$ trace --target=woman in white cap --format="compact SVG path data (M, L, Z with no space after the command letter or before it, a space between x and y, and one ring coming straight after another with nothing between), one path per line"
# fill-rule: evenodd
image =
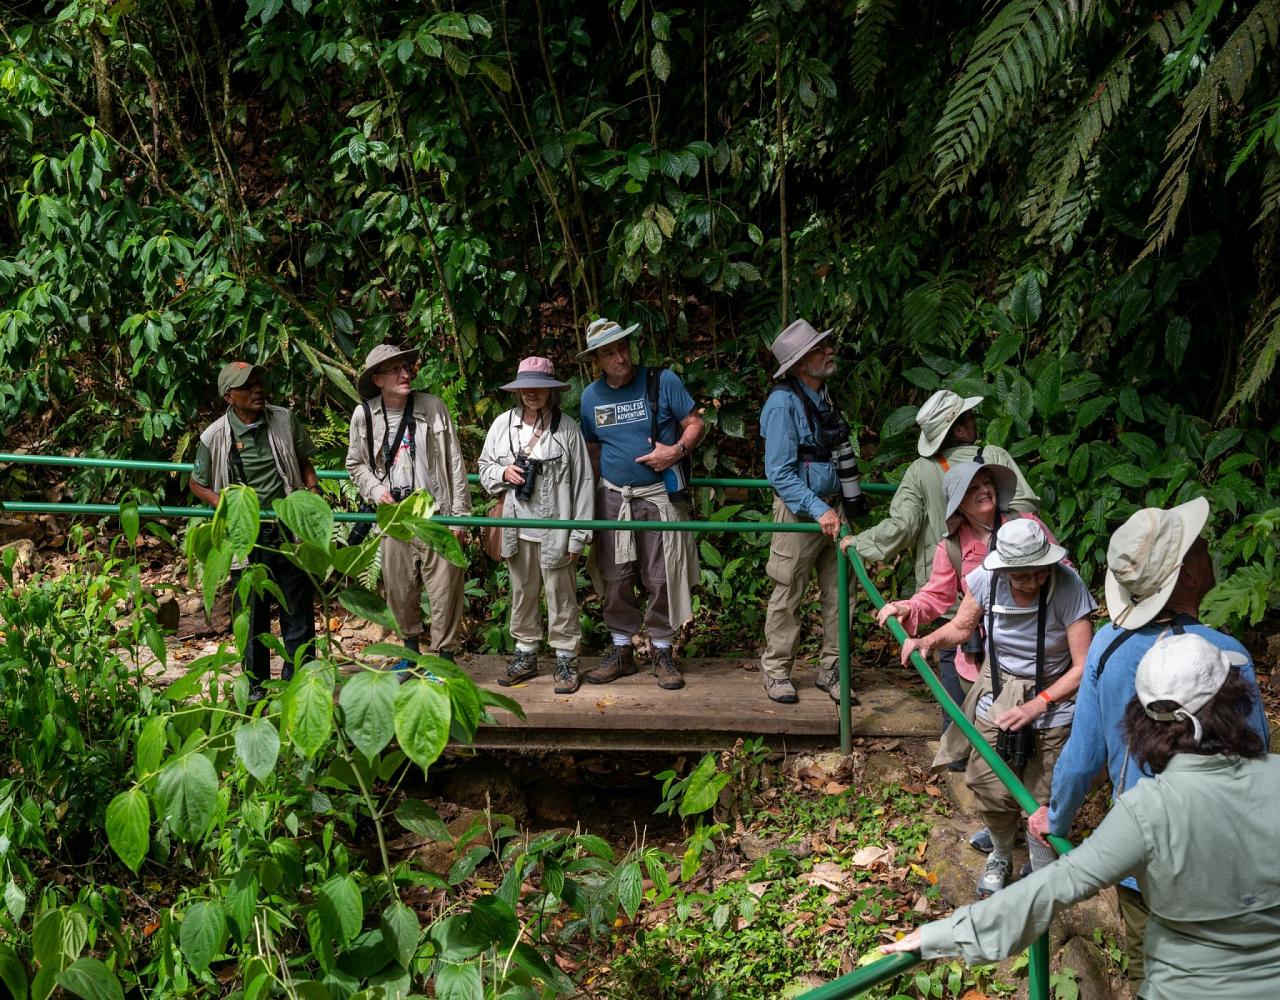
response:
M520 362L516 379L501 388L517 394L517 405L500 415L489 429L479 460L480 484L492 495L502 497L501 517L588 520L593 516L595 481L582 433L573 418L562 418L558 393L569 386L555 377L551 361L542 357L529 357ZM573 694L580 686L578 655L582 634L576 590L576 561L593 534L588 530L506 526L502 530L501 555L508 565L512 588L510 628L517 652L498 683L507 686L535 677L543 634L538 598L545 591L548 624L547 639L555 653L554 690L562 694Z
M905 664L913 650L925 654L935 646L960 646L980 625L984 628L986 658L978 683L970 697L978 730L1020 776L1032 795L1043 801L1051 787L1053 766L1069 734L1079 684L1092 634L1090 618L1097 605L1076 571L1062 562L1066 550L1050 541L1039 522L1022 518L1007 522L997 531L995 547L966 578L967 592L953 620L927 637L907 639L901 655ZM1023 814L1016 801L980 755L971 755L965 777L994 845L977 885L979 898L1004 888L1011 867L1013 843ZM1053 850L1031 840L1028 844L1033 870L1053 862Z
M1022 949L1046 930L1057 912L1133 874L1152 910L1145 934L1146 977L1138 995L1143 1000L1180 1000L1217 996L1241 1000L1273 1000L1280 982L1280 868L1275 864L1273 847L1280 820L1280 765L1248 722L1252 690L1236 668L1243 658L1191 633L1162 638L1141 658L1136 677L1136 693L1124 715L1125 738L1137 764L1154 775L1122 794L1098 828L1077 849L991 899L964 907L881 948L886 952L917 952L927 959L960 954L969 963L994 962Z

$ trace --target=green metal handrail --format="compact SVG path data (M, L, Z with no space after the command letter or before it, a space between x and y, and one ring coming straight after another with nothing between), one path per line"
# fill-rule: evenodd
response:
M909 661L937 699L947 715L1014 797L1020 807L1030 815L1039 808L1039 804L1021 781L968 720L927 662L918 652L913 652ZM803 994L798 1000L844 1000L860 995L870 988L891 981L923 961L917 952L892 954ZM1033 1000L1049 1000L1049 946L1047 933L1032 943L1029 949L1029 997ZM877 610L887 603L871 579L857 551L851 547L846 552L847 560ZM885 625L900 645L906 643L907 635L897 617L890 617ZM1051 834L1048 841L1061 855L1069 852L1073 845L1064 838Z
M173 473L190 472L194 464L189 463L95 457L15 453L0 453L0 464L8 463L86 468L96 468ZM690 486L703 488L771 489L768 479L745 479L710 477L691 477ZM898 487L891 483L869 483L862 486L865 492L892 495ZM346 480L350 478L346 470L318 470L317 474L320 479L335 480ZM468 481L473 484L480 482L477 474L468 474Z

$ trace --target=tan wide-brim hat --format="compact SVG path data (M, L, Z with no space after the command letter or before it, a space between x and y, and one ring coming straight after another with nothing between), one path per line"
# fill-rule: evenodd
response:
M1210 508L1207 498L1200 497L1169 510L1146 508L1137 511L1112 535L1108 549L1104 590L1108 613L1114 625L1125 630L1136 630L1151 621L1164 607L1177 583L1184 557L1196 540L1208 519Z
M828 329L820 332L804 319L798 319L784 329L769 347L780 365L772 378L780 379L804 356L832 333L834 329Z
M1060 562L1067 554L1065 548L1051 542L1039 524L1031 519L1020 518L1006 522L997 532L995 547L984 559L982 565L984 569L1018 571L1048 567Z
M605 318L601 318L592 322L588 327L587 332L586 349L578 353L575 359L580 362L593 358L596 350L607 345L630 336L639 329L639 323L624 328L615 321Z
M357 390L361 399L369 399L379 395L381 390L372 382L375 369L388 362L404 360L415 364L420 353L417 349L403 349L387 344L382 344L373 348L366 357L365 364L357 382Z
M983 396L963 397L949 390L943 389L934 393L921 407L917 413L916 420L921 429L918 441L918 453L923 457L931 457L940 449L950 428L962 414L982 404Z
M998 511L1008 511L1017 488L1017 479L1015 473L1005 466L973 460L951 466L944 475L943 480L946 508L945 519L949 521L958 514L960 505L974 478L980 472L985 471L990 474L996 491L996 506Z

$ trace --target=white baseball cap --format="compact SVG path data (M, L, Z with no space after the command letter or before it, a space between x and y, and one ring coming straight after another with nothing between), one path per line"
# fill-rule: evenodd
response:
M1187 718L1192 722L1195 742L1199 744L1202 734L1201 725L1195 714L1211 701L1226 680L1232 667L1243 665L1247 659L1239 653L1221 649L1199 635L1185 633L1180 635L1168 634L1161 636L1142 658L1137 669L1135 684L1136 694L1146 714L1156 721L1169 722ZM1150 706L1156 703L1173 703L1178 707L1165 711L1154 710Z

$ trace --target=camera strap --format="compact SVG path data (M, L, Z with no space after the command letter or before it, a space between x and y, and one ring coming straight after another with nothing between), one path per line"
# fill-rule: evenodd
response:
M1138 633L1138 630L1121 630L1119 634L1113 638L1099 659L1095 679L1100 678L1111 656L1129 639ZM1198 619L1191 615L1183 613L1178 613L1173 618L1170 624L1171 631L1177 635L1183 634L1187 626L1199 624Z
M1047 581L1040 590L1037 612L1037 630L1035 668L1035 693L1038 694L1044 687L1045 648L1047 621L1047 606L1050 588ZM987 630L988 656L991 667L992 689L993 696L998 699L1002 688L1000 677L1001 672L998 659L994 634L995 592L998 576L993 574L991 595L987 612Z
M378 478L385 481L389 479L394 458L407 432L409 440L411 470L411 482L416 475L416 422L413 417L414 393L410 391L393 441L388 442L389 423L384 401L382 408L384 422L382 447L383 473L379 476L373 449L371 410L367 401L362 403L366 419L366 440L370 464Z

